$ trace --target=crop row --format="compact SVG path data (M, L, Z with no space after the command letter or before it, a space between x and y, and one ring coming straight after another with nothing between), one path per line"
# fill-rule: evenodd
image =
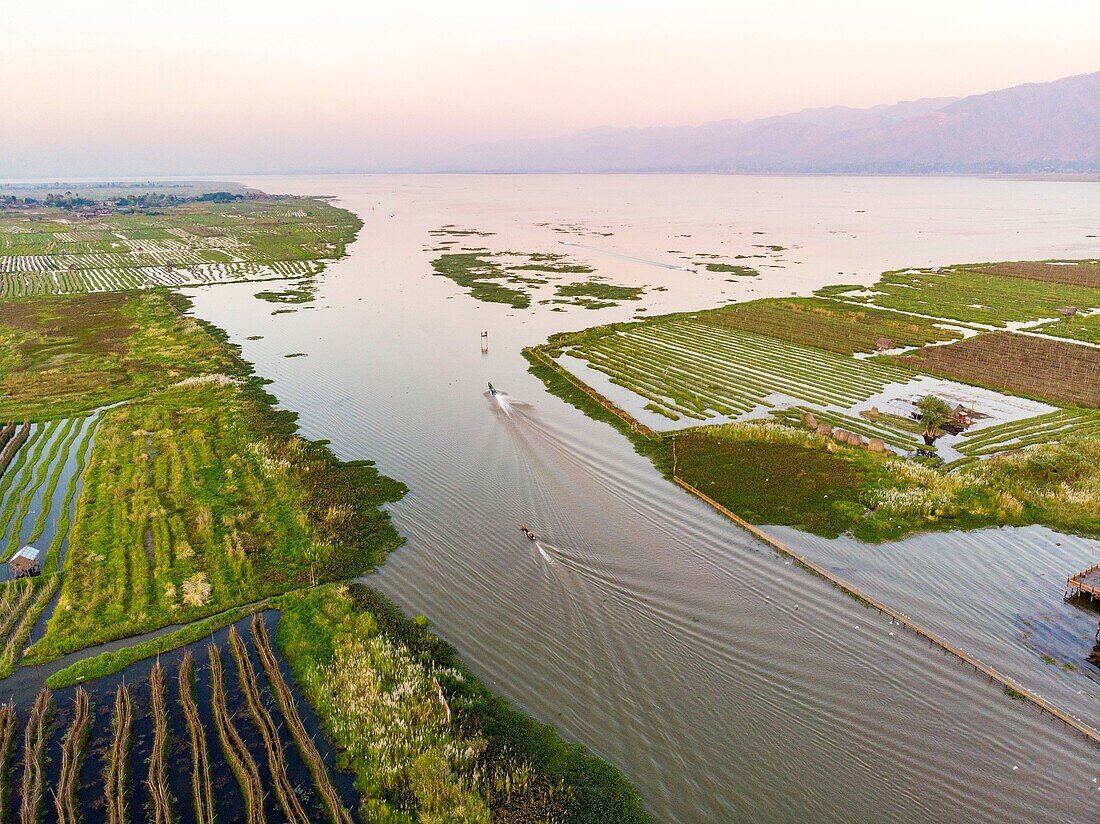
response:
M190 765L191 807L198 824L212 824L219 816L210 748L216 735L224 757L239 785L245 802L245 819L253 824L267 821L265 796L271 789L287 821L303 824L326 818L336 824L350 824L354 819L336 791L312 738L305 731L294 698L282 676L261 619L252 629L255 650L277 699L269 710L245 639L232 629L229 643L238 677L235 687L228 683L221 650L215 643L209 646L210 721L205 721L194 693L195 667L189 650L178 669L178 703L187 731L184 741ZM77 805L83 761L93 716L90 694L80 686L74 691L71 717L55 752L50 745L52 694L47 688L39 692L23 732L20 820L27 822L39 821L48 797L60 823L76 824L81 818ZM179 809L181 801L171 795L169 782L170 720L170 682L160 661L154 664L149 675L149 749L143 777L149 800L141 819L162 824L192 816ZM106 810L101 819L116 824L132 820L130 781L135 718L131 689L124 681L115 691L111 728L104 741L90 748L100 761ZM0 820L5 820L11 794L8 766L13 758L17 733L17 715L13 704L0 705ZM310 788L303 785L300 773L291 778L287 757L296 747L314 779L320 802L315 810L309 806ZM57 757L59 764L57 782L48 787L45 764ZM245 714L235 716L229 705L237 689L244 699ZM262 773L255 757L262 747L270 770ZM279 729L288 726L294 746L284 745ZM259 741L251 745L242 724L251 726Z
M299 260L275 260L263 263L248 261L225 261L221 262L197 261L188 266L168 265L167 259L156 266L140 265L126 266L118 264L72 270L40 270L0 274L0 297L25 297L46 295L129 290L154 286L183 286L249 280L269 280L305 276L317 273L322 267L322 263Z
M902 452L908 452L917 447L918 443L915 434L881 421L871 421L864 418L831 411L805 407L799 407L802 412L811 412L818 421L856 433L868 438L877 437L886 444Z
M598 337L569 349L567 353L586 360L589 365L672 415L683 415L701 420L716 415L731 415L770 405L769 395L780 394L814 404L847 407L882 390L888 383L909 381L911 372L748 332L684 320L643 326Z
M1088 286L995 275L985 271L954 268L940 272L911 270L884 274L871 294L861 299L873 305L938 317L1002 327L1009 323L1057 317L1062 306L1071 305L1080 309L1100 307L1100 289Z
M78 493L89 450L100 416L57 420L34 425L27 430L26 442L8 471L0 480L0 522L5 526L0 532L0 558L7 559L22 544L33 544L41 539L48 547L43 561L43 570L56 561L66 539L74 500Z
M955 445L958 450L968 457L979 457L1036 444L1063 440L1073 436L1100 434L1100 413L1093 410L1079 409L1066 409L996 426L971 431Z

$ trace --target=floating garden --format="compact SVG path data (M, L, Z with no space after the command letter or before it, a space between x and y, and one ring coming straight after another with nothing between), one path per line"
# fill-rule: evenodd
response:
M226 202L194 201L148 212L118 213L88 217L54 208L0 212L0 298L139 289L154 286L184 286L240 281L306 277L319 273L327 262L340 257L362 224L353 214L317 199L255 197Z

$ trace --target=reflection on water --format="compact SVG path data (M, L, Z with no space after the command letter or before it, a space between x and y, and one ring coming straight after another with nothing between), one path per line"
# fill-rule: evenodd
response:
M430 275L427 232L447 222L497 232L493 242L533 251L553 251L558 237L538 222L610 226L600 244L637 259L660 260L692 239L695 251L731 252L764 242L792 248L760 278L737 283L596 254L583 260L617 283L668 287L645 298L651 312L707 306L725 299L810 289L845 275L868 283L887 267L971 259L1100 254L1080 215L1094 188L972 180L597 177L437 178L368 176L249 181L270 191L331 192L366 220L349 258L328 268L314 309L274 316L246 284L195 290L196 313L225 328L285 407L299 411L306 436L328 438L342 457L376 459L381 470L409 484L410 495L390 509L407 541L371 580L411 613L424 613L497 692L620 767L660 821L1087 821L1081 798L1096 791L1096 750L811 575L792 567L662 478L617 433L546 393L518 352L552 332L630 317L633 308L553 313L537 305L527 312L473 301L450 281ZM944 577L974 559L943 551ZM1010 647L1007 635L984 631L991 653ZM508 391L494 403L483 396L488 381ZM1006 544L1023 546L1027 532L1003 534ZM489 352L479 348L483 330L489 330ZM906 611L924 621L921 603ZM518 530L529 523L537 542Z

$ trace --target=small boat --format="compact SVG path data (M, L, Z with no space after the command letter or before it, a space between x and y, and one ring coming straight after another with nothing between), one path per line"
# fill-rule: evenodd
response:
M531 530L526 523L520 524L520 529L529 540L534 541L536 540L536 536Z
M493 386L491 382L489 382L488 387L490 395L495 396L497 395L497 391Z

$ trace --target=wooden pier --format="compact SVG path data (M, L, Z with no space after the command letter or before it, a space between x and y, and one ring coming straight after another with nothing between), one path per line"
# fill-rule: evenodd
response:
M1068 590L1067 597L1088 596L1090 601L1100 598L1100 564L1097 564L1071 577L1067 581Z

